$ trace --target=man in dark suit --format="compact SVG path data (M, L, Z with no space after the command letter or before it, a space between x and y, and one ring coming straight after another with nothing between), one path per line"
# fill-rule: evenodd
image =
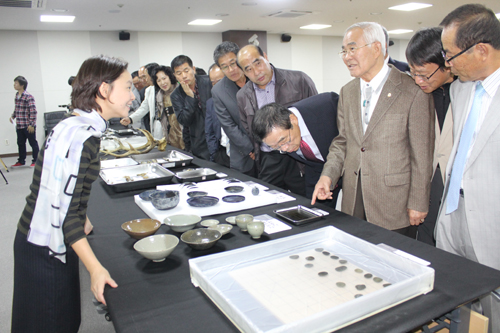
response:
M181 55L174 58L171 63L174 74L180 85L172 92L171 97L172 105L177 118L180 124L189 129L189 137L191 144L191 150L194 155L205 160L209 160L210 156L205 135L205 124L206 102L211 96L211 84L208 75L195 75L195 68L190 58L184 55Z
M432 160L434 148L434 110L432 98L421 90L408 75L388 66L384 61L385 51L385 39L381 26L374 22L363 22L355 24L348 28L344 37L340 55L354 79L342 87L339 98L337 122L339 134L332 142L323 171L314 191L312 201L313 205L316 198L325 199L329 197L332 187L342 175L342 211L387 229L415 238L416 228L411 226L420 224L426 216L429 207L430 182L432 174Z
M253 121L253 134L256 141L262 142L274 149L287 154L305 164L305 175L306 197L311 198L315 185L319 179L332 141L338 134L337 123L337 112L338 94L329 92L310 97L295 104L288 109L276 103L269 104L256 111ZM327 200L326 204L335 207L339 190L338 186L334 192L332 199Z
M230 167L248 175L255 177L257 176L257 171L255 165L255 157L253 144L247 132L240 123L240 114L237 102L236 96L238 92L246 83L247 79L242 70L237 65L236 60L236 56L239 51L238 45L232 42L226 41L216 47L213 57L215 62L219 67L225 76L221 81L212 88L212 94L215 112L225 133L229 139L230 151Z

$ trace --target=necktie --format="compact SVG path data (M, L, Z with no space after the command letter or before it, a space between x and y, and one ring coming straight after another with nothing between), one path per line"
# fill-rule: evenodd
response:
M364 97L365 97L363 102L364 120L365 124L367 125L369 122L369 117L368 113L370 108L370 101L372 94L372 87L368 85L364 87Z
M458 149L455 157L451 174L447 198L446 214L450 214L458 208L458 204L462 179L464 170L466 164L467 156L474 133L481 108L482 100L485 90L479 81L476 86L475 94L471 110L469 114L461 134Z
M319 161L318 157L317 159L316 157L309 145L303 140L301 140L300 145L300 149L302 153L307 160L314 161Z

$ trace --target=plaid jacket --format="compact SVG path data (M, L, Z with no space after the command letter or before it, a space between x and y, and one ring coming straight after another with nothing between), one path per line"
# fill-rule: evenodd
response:
M15 104L15 109L11 117L16 119L16 128L21 129L26 128L31 125L31 126L35 127L36 125L37 112L34 97L25 90L19 98L18 98L16 93Z

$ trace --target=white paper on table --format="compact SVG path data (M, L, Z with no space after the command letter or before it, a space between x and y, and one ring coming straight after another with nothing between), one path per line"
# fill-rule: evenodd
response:
M291 229L291 226L290 226L279 220L275 218L274 218L267 214L261 214L263 215L254 216L254 220L256 220L264 222L265 229L264 230L266 234L271 234Z
M284 193L280 192L276 190L271 190L266 192L275 195L277 199L277 203L282 203L296 200L295 198L291 196Z
M253 181L245 181L244 183L251 187L256 187L261 191L265 191L269 189L269 188L261 184L257 183Z
M262 190L257 197L251 193L251 187L242 182L234 183L229 183L226 179L201 182L197 183L195 188L184 186L182 184L160 185L156 188L160 190L176 190L180 192L180 199L179 203L176 207L169 210L159 210L155 209L150 201L143 201L137 194L134 198L136 203L146 214L152 218L162 221L168 216L179 214L194 214L202 217L239 211L276 204L276 196ZM205 191L210 196L219 198L219 202L215 205L210 207L192 207L187 203L188 197L187 193L191 191ZM229 203L222 200L223 196L234 195L244 196L246 200L236 203ZM242 192L236 193L227 193L224 188L229 186L241 186L244 188Z

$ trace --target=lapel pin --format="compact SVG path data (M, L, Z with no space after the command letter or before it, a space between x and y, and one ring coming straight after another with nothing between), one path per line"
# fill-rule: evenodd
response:
M387 97L391 97L393 95L390 93L388 93Z

